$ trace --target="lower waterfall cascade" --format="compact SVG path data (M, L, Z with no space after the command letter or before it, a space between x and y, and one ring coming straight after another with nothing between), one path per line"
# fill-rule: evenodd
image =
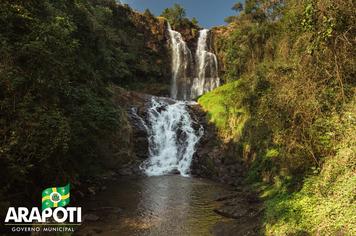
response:
M182 101L175 102L171 104L161 99L153 98L151 102L151 106L148 111L148 120L149 150L149 158L141 167L148 176L157 176L171 173L177 171L183 176L189 176L190 168L196 145L200 139L203 133L203 129L201 126L197 131L193 127L193 122L188 111L186 110L187 103Z

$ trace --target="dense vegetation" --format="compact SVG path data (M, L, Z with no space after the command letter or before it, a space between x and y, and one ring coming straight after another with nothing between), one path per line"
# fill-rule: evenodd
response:
M264 233L268 235L355 235L356 137L355 18L353 1L332 0L292 0L284 1L248 0L243 4L236 3L233 7L237 14L226 19L228 26L213 29L213 42L222 66L224 85L200 98L199 103L208 111L211 122L217 126L221 139L235 151L233 158L242 158L249 168L247 179L260 191L265 203ZM30 198L38 200L38 196L29 196L52 184L79 183L80 177L94 176L117 165L116 161L128 156L130 134L125 111L112 101L113 84L130 89L156 94L168 93L170 70L169 53L166 47L166 20L161 17L155 18L148 10L143 14L134 13L127 5L119 5L113 0L86 0L64 1L46 0L18 1L0 1L0 14L0 204L26 196L29 204L33 204ZM188 43L195 43L199 26L195 19L189 20L181 6L175 5L162 13L176 30L180 30ZM115 149L115 160L105 160L103 153L109 149Z
M168 91L169 81L169 68L160 57L166 53L163 44L157 42L167 40L160 33L160 26L165 24L152 16L140 15L125 6L118 5L114 0L72 1L40 0L36 1L1 1L0 6L0 162L1 169L0 178L0 190L1 202L40 192L42 188L53 184L77 183L78 177L94 176L104 170L103 150L117 147L118 157L128 148L128 133L120 135L127 125L125 113L119 106L115 106L111 100L110 85L114 83L127 88L140 89L139 84L154 86L155 83L161 83L159 92ZM33 198L38 200L38 194ZM152 28L157 30L151 33ZM31 199L27 198L32 205Z
M199 101L209 113L211 121L219 128L221 137L228 143L233 142L238 152L234 157L243 159L249 167L248 180L261 190L266 201L265 228L266 235L332 235L341 234L352 235L356 234L356 224L354 216L356 212L354 199L356 182L355 169L355 133L355 93L356 89L355 68L355 4L351 1L323 1L315 0L263 1L247 0L243 6L239 5L233 6L240 14L228 18L229 26L215 29L215 46L224 67L224 80L227 84L201 97Z

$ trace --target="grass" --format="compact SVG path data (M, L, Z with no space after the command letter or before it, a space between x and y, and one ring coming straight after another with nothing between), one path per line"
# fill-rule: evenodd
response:
M267 199L266 204L265 225L266 235L302 235L306 234L321 235L356 235L356 206L354 202L356 181L356 176L350 165L354 161L347 156L340 155L327 161L321 174L307 178L301 191L291 194L281 189L277 191L269 188L264 191L264 195Z
M242 80L238 80L224 85L210 92L205 94L198 99L198 102L208 114L209 121L215 125L218 129L221 136L228 139L235 138L235 139L239 137L241 133L245 123L248 119L249 115L246 109L242 104L243 94L243 84Z
M266 209L265 220L265 235L352 235L356 235L356 206L355 202L356 190L356 110L355 104L351 104L351 108L342 117L340 122L344 128L342 138L336 146L336 155L325 158L325 162L319 172L306 177L301 190L290 194L283 185L265 186L262 192L262 196L265 200Z

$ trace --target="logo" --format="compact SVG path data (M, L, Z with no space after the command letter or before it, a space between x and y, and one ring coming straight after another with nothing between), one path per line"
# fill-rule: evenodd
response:
M70 186L69 184L63 187L54 187L45 189L42 193L42 211L48 208L63 207L69 204L70 200Z
M39 207L26 208L28 207L9 207L5 220L5 226L11 226L11 231L14 232L74 232L74 226L79 226L82 221L81 215L82 215L81 207L68 207L70 200L70 183L62 187L54 187L48 188L42 191L42 207L40 212Z

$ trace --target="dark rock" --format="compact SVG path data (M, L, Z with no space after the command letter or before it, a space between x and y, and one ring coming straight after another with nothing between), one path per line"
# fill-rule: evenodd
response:
M96 212L101 212L99 213L103 212L107 214L108 213L117 214L121 214L123 210L121 208L109 207L101 207L92 209L90 210Z
M236 205L244 203L244 201L240 198L236 198L228 200L223 203L223 206L236 206Z
M235 198L239 195L235 193L226 195L222 196L219 196L219 197L214 200L216 201L223 201Z
M81 198L82 198L86 195L81 191L76 191L76 195L80 197Z
M246 197L246 198L249 204L250 203L260 203L261 201L261 199L254 193L253 192L249 193Z
M118 169L118 174L121 176L130 176L134 174L134 173L131 167L125 167L121 168L119 171Z
M174 170L170 172L170 174L175 175L179 175L181 173L177 170Z
M88 186L88 191L91 195L95 195L96 194L95 187L93 186L89 187Z
M221 208L215 209L214 210L216 213L221 215L225 217L231 218L238 219L247 215L249 211L248 210L248 209L242 206L238 205L239 206L226 206Z
M133 139L132 137L133 145L133 150L137 158L144 159L148 158L148 149L149 145L148 140L148 131L146 122L144 118L143 119L144 115L140 116L137 111L139 109L136 107L132 107L128 112L133 133Z
M94 228L93 231L96 233L94 234L99 234L103 232L104 231L98 228Z
M238 186L234 188L234 191L239 192L243 192L244 190L245 189L241 186Z
M100 217L94 214L85 214L83 217L84 220L89 221L97 221L101 218Z
M242 222L238 221L241 223L233 222L221 222L217 224L213 227L212 234L218 236L258 236L262 235L260 232L259 221L254 220L250 220Z

